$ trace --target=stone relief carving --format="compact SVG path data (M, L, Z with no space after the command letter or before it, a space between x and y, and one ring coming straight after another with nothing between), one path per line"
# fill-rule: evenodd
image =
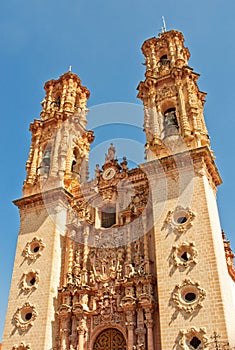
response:
M15 326L23 332L23 333L27 331L33 324L38 314L35 307L33 306L28 302L26 302L22 307L18 308L13 318L15 323Z
M113 231L109 231L108 235L104 235L102 231L100 231L94 230L94 235L93 233L94 239L94 246L101 248L105 248L107 249L111 247L119 247L123 246L125 242L124 240L125 232L123 228L123 230L119 227L117 230L113 229L111 230Z
M155 302L154 295L154 287L155 279L145 267L149 260L145 244L149 241L137 238L129 243L126 249L119 245L122 240L122 231L114 230L107 232L96 230L94 234L91 227L88 234L92 236L94 246L86 246L72 240L68 242L67 251L67 259L68 263L67 272L65 278L65 284L59 291L61 294L61 302L58 309L59 327L61 331L59 334L61 344L67 348L76 349L78 345L80 332L78 327L79 319L83 318L88 331L94 331L101 326L107 326L118 325L127 331L127 327L132 327L132 322L138 323L139 332L133 344L140 349L144 349L141 344L146 344L147 332L147 316L145 316L146 308L154 309ZM72 324L73 333L67 334L64 330L71 328L71 322ZM128 314L131 307L131 320L129 321ZM83 283L83 275L86 275L86 284Z
M105 249L99 248L92 251L90 255L90 259L92 264L93 275L96 282L101 282L105 283L109 281L114 280L118 277L120 279L122 275L123 251L124 252L123 248L119 248L118 250L111 248Z
M206 291L200 287L199 283L198 282L194 282L189 279L185 279L182 284L178 284L175 288L172 295L172 301L174 306L180 311L186 312L187 314L191 314L198 310L203 306L202 303L206 296Z
M189 207L185 208L181 206L177 206L175 210L173 211L169 211L166 218L164 222L164 226L169 228L172 231L177 234L182 234L192 227L194 218L195 218L195 214Z
M28 242L25 247L23 251L23 253L24 257L34 261L35 260L42 255L42 252L45 247L45 245L42 240L36 237L34 237L31 242Z
M163 86L159 91L158 89L157 97L157 101L159 101L164 100L164 99L173 97L175 94L175 90L173 86L165 86L167 85Z
M195 264L197 264L197 260L198 252L196 248L195 247L195 243L193 242L182 242L181 244L175 245L173 246L171 256L172 263L177 267L182 267L186 268Z

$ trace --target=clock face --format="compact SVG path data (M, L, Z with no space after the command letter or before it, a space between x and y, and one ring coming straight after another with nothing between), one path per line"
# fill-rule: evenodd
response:
M103 175L103 179L105 180L109 180L112 179L115 174L115 169L111 167L112 168L108 168L104 171Z

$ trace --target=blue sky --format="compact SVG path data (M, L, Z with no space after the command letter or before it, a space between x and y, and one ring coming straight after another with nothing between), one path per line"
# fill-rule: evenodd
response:
M0 140L1 144L1 206L0 285L0 338L2 333L19 224L19 214L11 201L21 196L22 183L25 177L25 166L30 145L30 135L28 128L33 119L39 117L41 102L44 96L43 86L46 81L58 77L68 70L69 65L73 65L73 71L79 75L83 84L89 88L91 92L89 107L110 102L125 102L142 105L136 98L136 88L140 80L144 80L144 58L141 52L141 44L148 38L158 35L162 27L161 16L165 16L168 29L176 29L182 31L191 54L190 64L201 76L198 82L201 90L208 92L205 110L205 116L215 154L217 158L216 162L224 182L219 188L218 197L222 226L235 249L234 216L234 203L235 189L234 182L235 114L234 105L235 89L234 85L235 77L235 29L234 25L235 5L234 0L221 1L213 0L191 2L184 0L118 0L72 0L68 1L54 0L25 0L21 1L9 0L0 3L0 60L1 82L0 86L2 135ZM97 138L103 136L97 128ZM139 143L142 136L136 136ZM135 138L133 128L131 138Z

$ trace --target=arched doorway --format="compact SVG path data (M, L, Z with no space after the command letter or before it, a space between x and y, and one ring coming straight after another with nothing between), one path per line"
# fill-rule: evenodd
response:
M122 333L118 330L114 328L110 328L101 332L97 337L94 344L93 350L126 350L126 342L124 337Z

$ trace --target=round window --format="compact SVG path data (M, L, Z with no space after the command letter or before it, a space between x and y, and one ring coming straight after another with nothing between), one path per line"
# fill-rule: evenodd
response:
M199 292L196 286L190 285L186 285L181 289L180 294L182 301L184 301L184 303L188 303L187 304L196 302L198 300Z
M37 277L35 272L30 272L26 275L25 280L28 286L34 286L36 282L36 277Z
M22 322L26 323L30 321L31 319L32 321L33 313L33 309L30 307L23 307L21 311L21 316L20 314Z
M177 222L178 224L182 224L186 222L187 221L187 217L186 216L182 216L177 218Z
M40 246L39 242L32 242L30 246L30 249L31 253L35 253L35 254L39 252L40 248Z
M174 214L173 219L175 223L175 224L180 225L185 224L188 220L189 217L187 212L183 210L179 210L181 211L178 211Z
M192 292L189 292L185 294L184 299L188 302L192 302L196 300L196 294Z

